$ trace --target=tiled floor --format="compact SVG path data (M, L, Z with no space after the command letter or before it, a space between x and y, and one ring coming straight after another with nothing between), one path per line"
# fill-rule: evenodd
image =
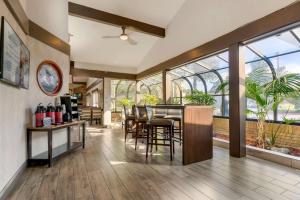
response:
M158 151L153 153L147 163L145 159L145 147L140 141L138 150L134 151L133 140L129 140L125 146L123 138L124 134L121 129L101 129L94 127L89 127L86 149L80 149L55 163L52 168L43 167L29 168L24 175L20 183L9 199L96 199L179 199L218 199L222 200L247 199L261 200L268 199L276 199L280 200L291 199L300 199L300 171L251 157L239 159L229 157L227 150L214 147L214 158L211 160L186 166L181 166L181 155L179 146L177 144L176 159L171 164L169 160L168 148L164 149L160 147Z

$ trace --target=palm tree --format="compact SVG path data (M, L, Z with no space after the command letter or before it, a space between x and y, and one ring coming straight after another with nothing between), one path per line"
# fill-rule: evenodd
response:
M268 82L260 81L261 80L266 80L266 77L270 76L270 72L269 72L264 69L260 68L256 69L247 76L245 80L246 97L249 99L254 100L256 104L256 110L247 109L247 113L250 113L256 115L258 121L257 124L258 131L257 142L258 146L265 148L266 140L265 127L266 121L268 118L268 113L277 109L278 105L283 102L284 99L291 98L295 98L300 96L300 74L293 73L284 75ZM219 86L216 92L224 91L229 90L229 82L224 80L224 83Z

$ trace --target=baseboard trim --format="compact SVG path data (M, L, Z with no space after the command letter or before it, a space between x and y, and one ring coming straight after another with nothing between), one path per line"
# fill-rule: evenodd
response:
M14 188L17 184L27 167L27 161L25 161L19 168L14 175L4 187L0 193L0 200L4 200L7 199L10 194L13 190Z
M251 156L272 162L277 163L282 165L300 170L300 158L299 158L289 155L268 150L250 146L247 145L247 156ZM229 149L229 142L225 140L216 138L213 138L213 142L214 146L217 146L222 148Z

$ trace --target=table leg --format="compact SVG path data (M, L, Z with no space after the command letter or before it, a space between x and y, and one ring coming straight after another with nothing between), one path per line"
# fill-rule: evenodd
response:
M48 167L51 167L52 165L52 130L49 130L48 133Z
M83 123L82 126L83 130L82 139L82 147L85 148L85 123Z
M32 157L32 132L28 130L27 131L27 153L28 165L32 164L30 162L32 161L30 161Z

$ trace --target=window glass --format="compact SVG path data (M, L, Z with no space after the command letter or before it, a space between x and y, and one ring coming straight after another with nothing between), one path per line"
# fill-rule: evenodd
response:
M296 38L292 35L290 31L286 31L286 32L275 35L258 41L253 43L249 44L250 47L258 51L262 54L267 57L277 55L275 54L280 54L294 51L299 49L300 48L299 43Z
M221 84L220 80L216 73L212 72L210 72L202 74L203 77L206 82L207 86L207 92L210 94L215 94L216 92L217 87Z

